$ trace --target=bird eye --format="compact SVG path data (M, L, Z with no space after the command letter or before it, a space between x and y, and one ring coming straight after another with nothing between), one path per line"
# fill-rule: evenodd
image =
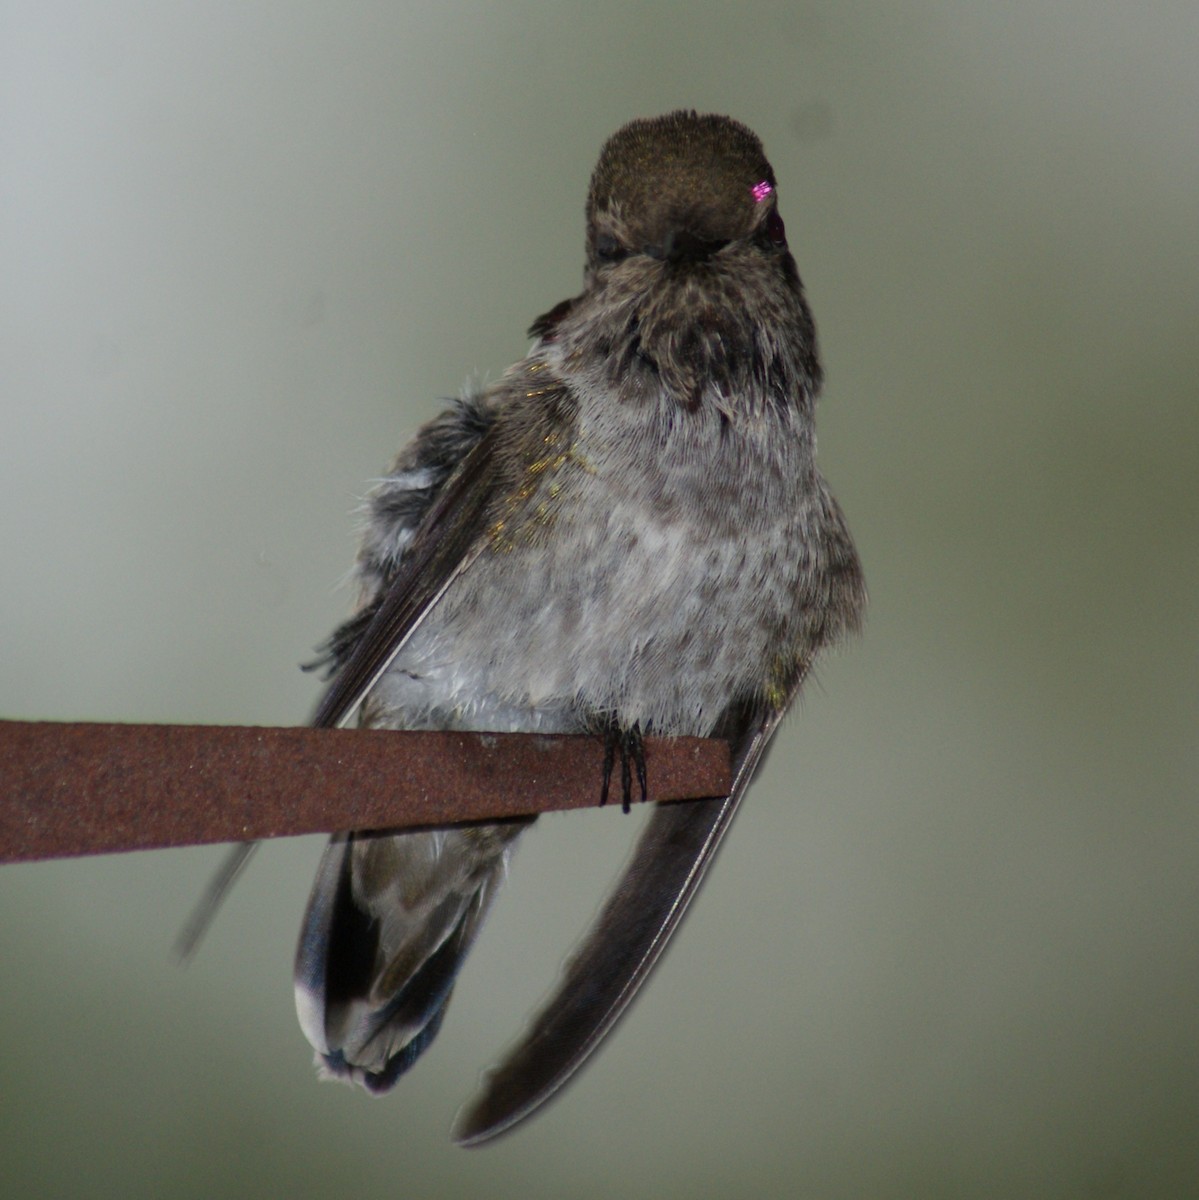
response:
M768 214L765 223L765 232L770 242L776 246L785 247L786 243L785 224L776 209Z
M628 256L628 252L615 237L609 234L601 234L596 237L595 248L596 257L603 262L615 262Z

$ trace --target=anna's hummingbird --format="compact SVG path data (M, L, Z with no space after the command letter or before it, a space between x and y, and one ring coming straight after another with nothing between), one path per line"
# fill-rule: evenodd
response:
M360 707L359 723L372 728L598 733L621 759L626 808L635 767L644 793L642 734L722 736L734 745L735 784L728 798L655 807L632 860L546 1007L458 1122L458 1141L479 1143L530 1115L582 1064L636 993L681 919L772 735L820 650L858 625L865 601L862 573L844 519L814 463L813 407L821 380L813 323L779 215L775 176L754 133L729 118L683 111L627 124L605 143L589 186L584 290L533 322L531 351L495 384L469 396L422 428L372 495L358 566L361 606L328 643L333 679L314 721L337 726ZM523 821L398 834L336 834L323 856L305 917L295 966L299 1021L327 1071L377 1092L388 1090L433 1040L460 968L494 898Z

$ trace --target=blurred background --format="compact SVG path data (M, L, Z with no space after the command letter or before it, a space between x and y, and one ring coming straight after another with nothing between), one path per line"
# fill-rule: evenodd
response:
M782 737L677 944L616 1038L541 1119L489 1149L464 1153L447 1140L452 1115L546 991L622 860L639 820L610 811L547 818L526 841L433 1050L386 1100L317 1082L291 1006L290 957L321 839L271 845L261 852L190 969L175 967L170 943L222 852L209 848L0 869L0 1157L10 1193L67 1197L444 1196L1164 1197L1199 1193L1199 669L1198 6L941 3L511 4L11 3L0 7L0 712L5 718L287 725L305 721L319 684L296 668L347 609L357 501L410 432L470 380L493 378L525 351L527 323L581 284L584 190L601 141L627 119L683 106L732 113L760 133L776 168L789 234L820 328L829 381L820 410L821 459L856 533L873 594L866 636L824 664Z

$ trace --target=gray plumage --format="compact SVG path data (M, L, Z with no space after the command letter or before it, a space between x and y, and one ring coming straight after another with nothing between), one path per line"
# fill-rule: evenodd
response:
M329 642L333 680L316 716L317 724L338 725L357 708L368 727L618 733L624 753L640 734L723 736L734 742L736 786L728 799L656 808L626 874L566 972L559 990L459 1124L461 1142L482 1142L531 1113L569 1077L617 1019L661 952L707 868L770 736L820 649L857 626L865 599L859 564L842 515L814 464L813 404L821 382L814 329L776 207L775 179L756 136L728 118L680 112L626 126L605 145L589 189L585 290L534 323L535 345L499 382L426 424L373 494L359 561L361 609ZM318 872L297 953L297 1005L302 1025L328 1072L385 1091L428 1045L441 1021L458 969L492 902L521 822L394 835L355 833L334 837Z

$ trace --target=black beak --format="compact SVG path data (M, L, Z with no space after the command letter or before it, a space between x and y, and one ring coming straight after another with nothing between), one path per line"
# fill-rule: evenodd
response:
M656 259L673 263L688 262L701 262L710 258L728 244L728 240L711 240L702 238L685 230L671 230L661 244L645 247L645 253Z

